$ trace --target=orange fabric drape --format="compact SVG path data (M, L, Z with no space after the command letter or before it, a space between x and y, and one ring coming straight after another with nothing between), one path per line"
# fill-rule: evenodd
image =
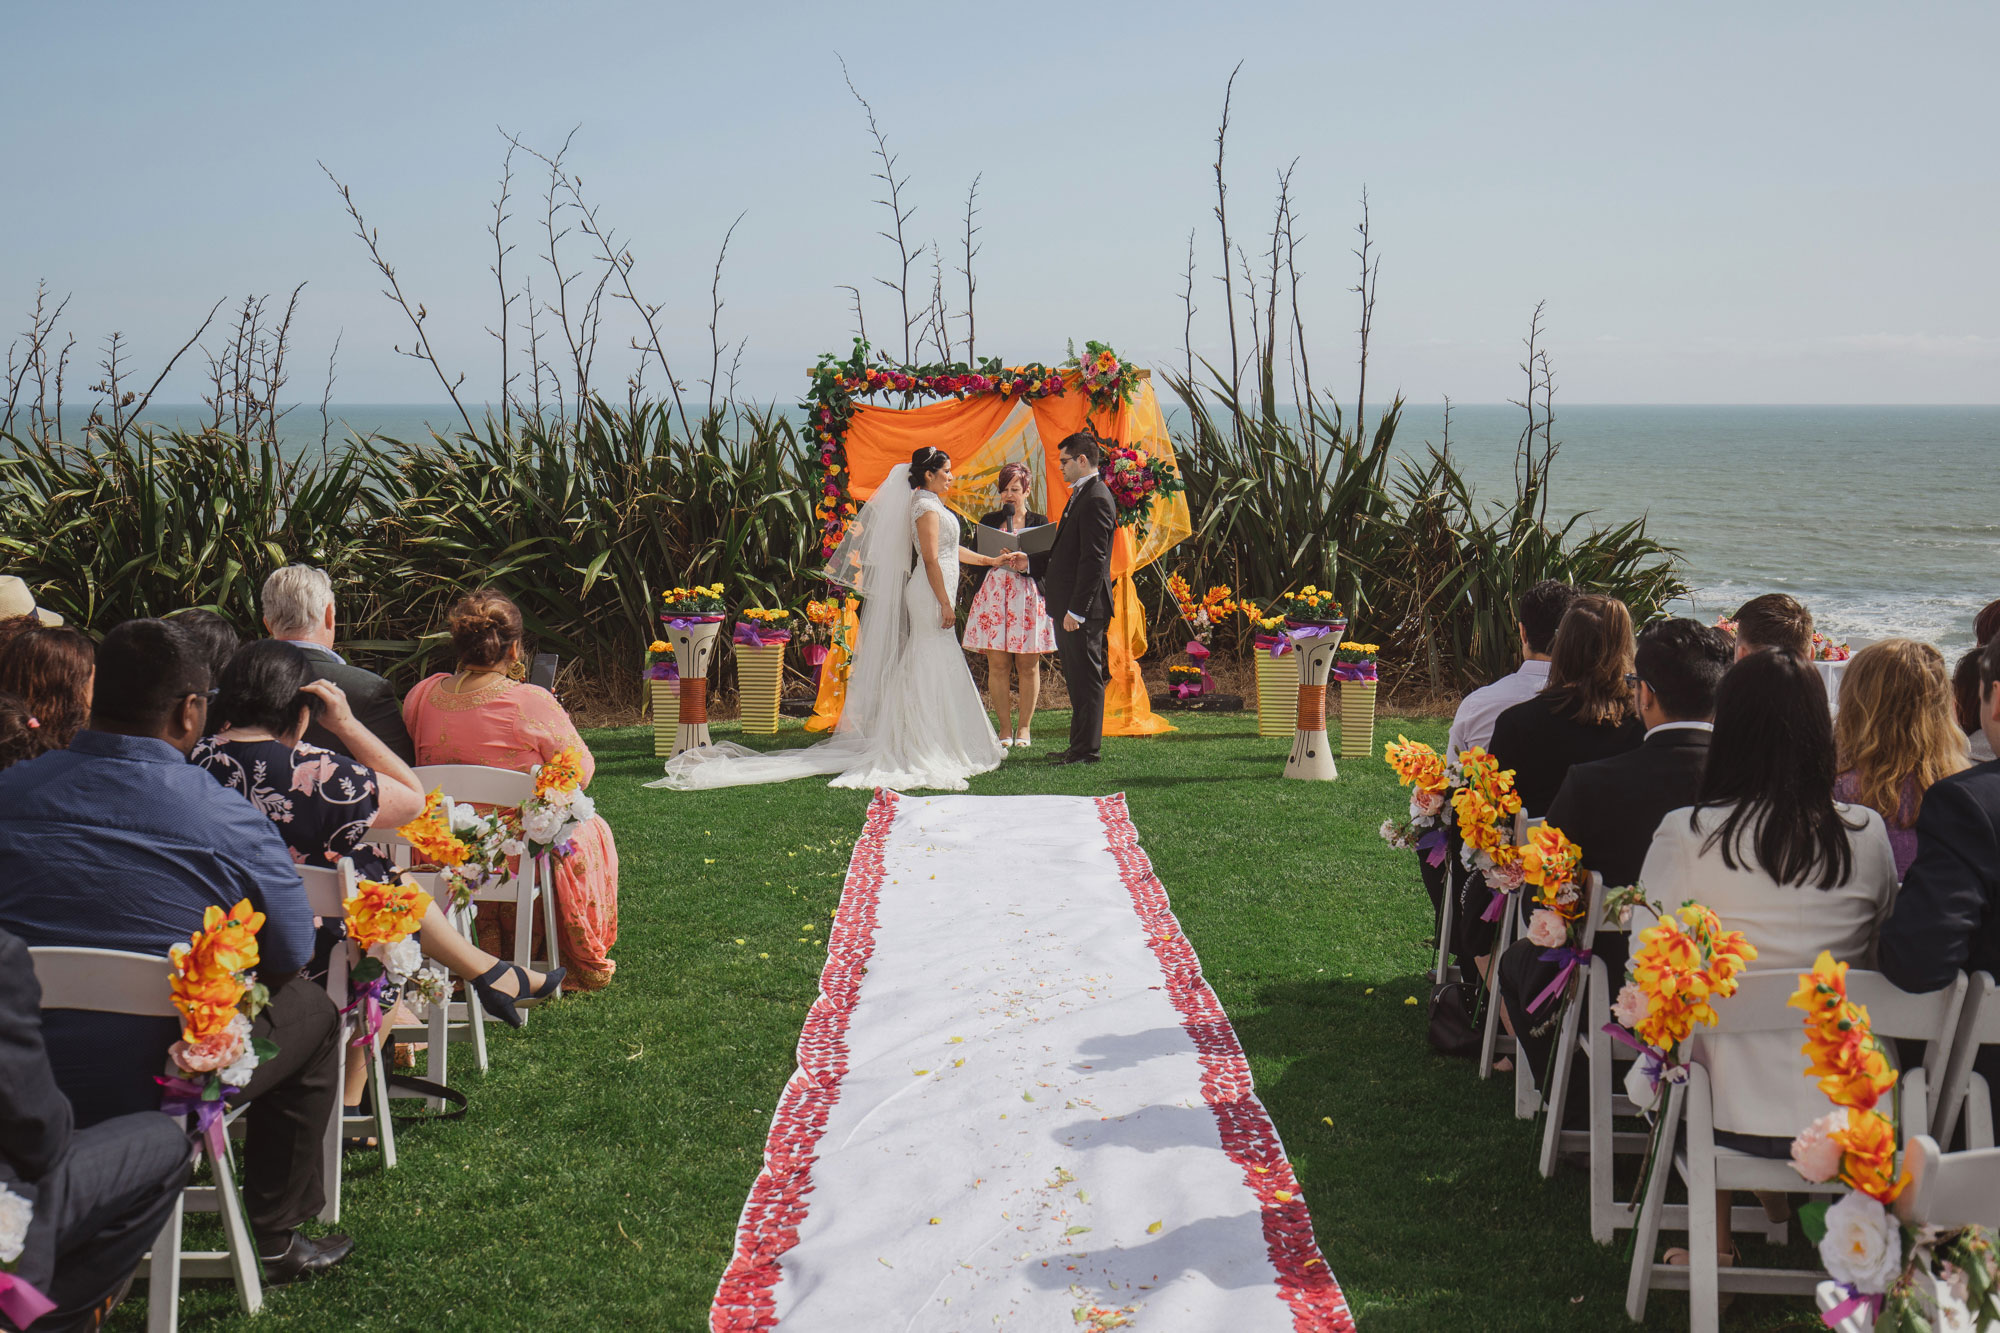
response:
M992 396L942 401L906 410L858 404L845 439L850 490L857 501L868 499L894 465L907 462L918 447L936 447L951 457L960 481L947 498L961 514L970 516L992 507L994 474L1002 462L1040 460L1049 521L1058 521L1067 497L1056 449L1062 439L1092 423L1101 436L1171 460L1173 451L1151 383L1143 380L1132 404L1109 411L1093 411L1081 390L1026 402ZM1147 648L1144 613L1130 576L1192 532L1185 496L1175 496L1169 503L1156 505L1145 540L1135 543L1132 529L1120 528L1113 545L1114 613L1108 630L1105 735L1156 735L1176 729L1152 712L1138 662ZM845 657L837 646L829 653L814 716L806 725L812 731L829 730L837 720L845 691L844 673L835 670Z
M813 733L831 731L837 723L844 706L848 672L849 651L837 635L822 666L813 715L804 722L804 729ZM858 645L859 631L856 599L850 597L845 600L842 612L846 644Z

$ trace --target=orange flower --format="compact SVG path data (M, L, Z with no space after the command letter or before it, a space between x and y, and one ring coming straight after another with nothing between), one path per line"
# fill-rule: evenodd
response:
M379 943L394 943L404 939L420 927L432 900L429 895L411 884L361 880L356 895L345 900L345 913L349 937L364 949Z
M441 789L435 789L429 794L424 808L417 817L396 830L410 842L414 852L427 863L448 867L462 865L469 857L469 849L451 830Z
M1420 742L1411 742L1399 733L1396 741L1385 744L1384 758L1396 774L1401 785L1414 785L1424 791L1444 791L1447 786L1444 760L1431 746Z
M1844 1149L1841 1178L1848 1185L1869 1195L1886 1206L1894 1202L1910 1181L1907 1169L1898 1174L1895 1164L1897 1145L1894 1126L1887 1118L1873 1112L1849 1107L1846 1128L1836 1131L1829 1137Z
M582 781L580 756L574 748L564 748L542 765L537 773L534 793L536 797L542 797L553 791L573 791L581 787Z
M1530 831L1528 843L1519 850L1525 883L1541 890L1540 899L1546 906L1555 906L1560 891L1573 882L1576 868L1580 861L1580 849L1558 828L1545 824Z

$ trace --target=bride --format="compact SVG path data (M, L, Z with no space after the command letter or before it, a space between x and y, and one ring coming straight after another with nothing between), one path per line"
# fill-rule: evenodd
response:
M827 569L825 577L863 594L858 646L851 665L844 707L831 739L817 745L765 753L726 743L688 750L668 761L664 779L645 785L685 790L768 783L831 773L831 787L965 790L970 776L997 768L1005 755L969 673L954 627L960 560L979 566L1004 563L959 546L960 521L941 498L954 481L950 458L926 446L893 469L850 526Z

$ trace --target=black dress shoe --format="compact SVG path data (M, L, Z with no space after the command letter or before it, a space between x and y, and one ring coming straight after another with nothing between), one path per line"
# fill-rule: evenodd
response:
M256 1243L265 1285L278 1286L325 1270L344 1260L353 1249L353 1241L349 1236L336 1234L315 1238L308 1237L294 1230L283 1234L284 1244L279 1246L279 1237L260 1238Z
M1100 762L1100 755L1091 753L1084 753L1080 754L1067 752L1052 757L1050 762L1054 764L1071 764L1080 763L1095 764Z

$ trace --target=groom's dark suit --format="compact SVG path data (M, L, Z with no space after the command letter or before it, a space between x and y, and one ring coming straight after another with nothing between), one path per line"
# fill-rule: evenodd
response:
M1030 556L1030 570L1042 583L1048 612L1055 622L1055 637L1072 711L1069 754L1095 758L1100 753L1105 686L1108 679L1106 633L1112 610L1110 559L1116 524L1116 504L1101 479L1092 474L1072 488L1051 548ZM1067 614L1075 614L1083 623L1073 631L1064 627Z

